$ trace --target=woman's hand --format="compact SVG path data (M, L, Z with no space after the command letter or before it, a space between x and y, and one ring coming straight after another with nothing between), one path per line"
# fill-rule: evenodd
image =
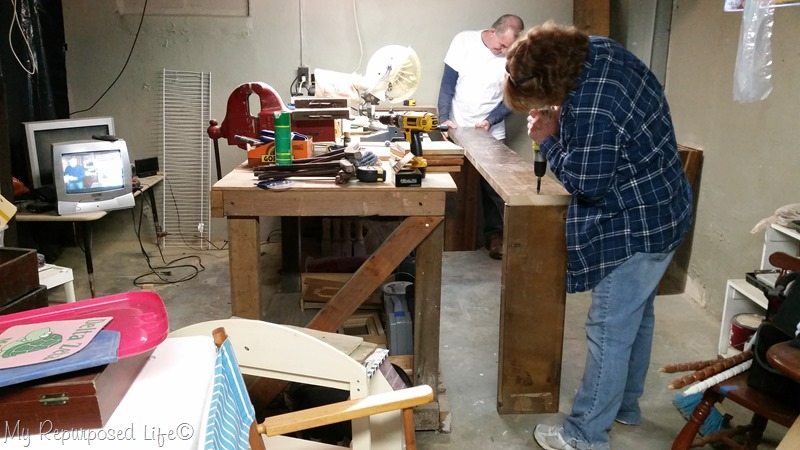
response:
M527 120L528 134L531 139L538 143L540 143L549 136L557 135L559 127L559 115L560 109L557 107L547 107L549 108L534 109L530 110Z

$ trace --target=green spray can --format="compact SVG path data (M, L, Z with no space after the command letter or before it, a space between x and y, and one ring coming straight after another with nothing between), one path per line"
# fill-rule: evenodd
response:
M291 114L288 112L274 112L275 141L275 158L277 165L288 165L292 164L293 158L292 153L291 130Z

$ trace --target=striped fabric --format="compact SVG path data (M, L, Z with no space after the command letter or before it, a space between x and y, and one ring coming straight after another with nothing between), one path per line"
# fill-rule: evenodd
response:
M205 450L224 450L245 449L249 448L248 436L250 427L254 420L255 413L246 390L230 340L226 339L222 346L217 350L213 396L207 420Z

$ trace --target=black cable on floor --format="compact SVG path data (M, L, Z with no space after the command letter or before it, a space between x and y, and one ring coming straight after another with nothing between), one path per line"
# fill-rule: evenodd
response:
M150 272L138 276L133 280L133 284L138 287L146 285L164 285L175 284L193 279L201 272L205 270L200 257L196 255L190 255L178 258L171 261L167 262L164 256L161 246L158 245L159 253L164 264L165 265L153 267L150 257L145 250L141 237L141 229L143 217L144 202L141 202L139 213L138 225L135 214L135 208L131 209L132 220L135 233L140 246L140 249L148 265ZM197 259L196 265L190 264L175 264L178 262L190 259ZM182 271L186 271L187 275L175 277L172 273L175 270Z

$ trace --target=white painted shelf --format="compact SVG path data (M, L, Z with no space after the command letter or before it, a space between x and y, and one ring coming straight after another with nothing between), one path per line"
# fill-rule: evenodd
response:
M731 356L739 351L730 346L730 330L733 317L742 313L755 313L765 315L768 307L768 300L762 291L749 283L744 279L732 279L727 281L718 345L718 353L722 356ZM773 224L765 230L764 244L762 250L760 269L765 270L774 269L774 266L770 265L768 259L771 254L779 251L796 256L800 255L800 232L784 226Z
M45 285L47 289L52 289L59 286L64 286L65 294L65 301L69 303L76 301L73 279L73 273L71 268L63 267L50 264L46 264L38 269L39 277L39 283Z

